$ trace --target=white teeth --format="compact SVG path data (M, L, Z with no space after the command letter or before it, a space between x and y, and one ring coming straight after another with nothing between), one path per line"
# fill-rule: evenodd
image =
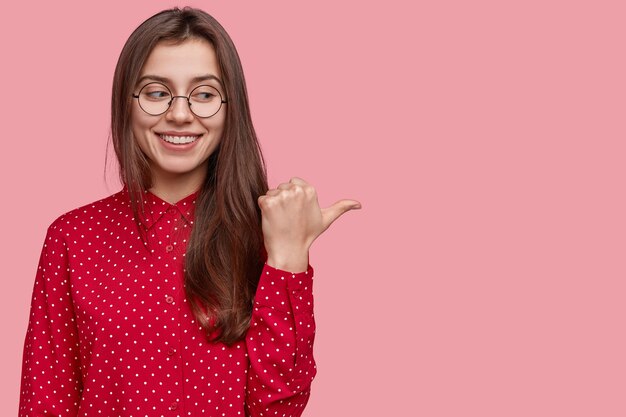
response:
M160 137L166 141L171 143L178 144L185 144L190 143L196 140L200 136L175 136L165 135L161 134Z

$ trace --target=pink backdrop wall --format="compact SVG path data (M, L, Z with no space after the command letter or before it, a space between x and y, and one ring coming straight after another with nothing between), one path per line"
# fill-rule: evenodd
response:
M254 118L268 163L271 185L298 175L316 185L323 206L343 197L360 199L364 210L346 214L314 245L311 260L316 269L317 334L316 351L319 370L306 416L626 416L625 263L626 237L625 158L625 10L621 1L489 1L375 2L318 0L314 2L197 1L188 3L206 9L221 21L237 44L246 73ZM63 212L117 191L115 176L103 179L111 79L117 56L127 36L145 17L176 3L146 0L127 2L17 2L3 6L0 42L2 53L2 204L0 252L4 269L0 317L3 321L1 415L17 415L22 347L35 271L47 224Z

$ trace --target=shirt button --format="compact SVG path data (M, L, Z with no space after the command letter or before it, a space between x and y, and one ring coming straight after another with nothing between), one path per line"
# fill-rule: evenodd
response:
M171 356L175 354L175 350L174 348L170 348L168 351L168 355Z
M172 207L171 207L167 210L169 214L174 214L176 213L176 209Z
M167 296L166 298L166 302L171 304L172 302L173 304L174 299L175 298L171 296Z
M177 402L173 402L170 406L169 409L172 410L176 410L178 405Z
M165 249L166 249L166 252L170 252L173 251L174 247L174 246L170 244L168 245L167 245Z

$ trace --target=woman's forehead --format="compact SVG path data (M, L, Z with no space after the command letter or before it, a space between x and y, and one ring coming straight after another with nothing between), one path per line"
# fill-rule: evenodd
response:
M165 81L175 84L185 84L202 80L221 79L219 64L213 46L207 40L193 38L179 43L161 42L154 47L147 59L140 74L140 79L150 76L157 81Z

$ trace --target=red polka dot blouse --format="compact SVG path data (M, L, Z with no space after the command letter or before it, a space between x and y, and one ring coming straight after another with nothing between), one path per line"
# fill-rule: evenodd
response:
M315 328L312 289L313 269L294 274L265 265L256 291L251 325L244 340L231 346L207 341L204 331L195 320L185 295L183 282L185 247L192 227L196 192L175 204L169 204L149 192L145 192L146 210L140 219L146 239L140 238L131 208L128 193L125 189L109 197L62 215L48 229L35 281L29 323L24 347L19 416L106 416L224 416L300 416L309 398L310 386L316 372L313 350Z

